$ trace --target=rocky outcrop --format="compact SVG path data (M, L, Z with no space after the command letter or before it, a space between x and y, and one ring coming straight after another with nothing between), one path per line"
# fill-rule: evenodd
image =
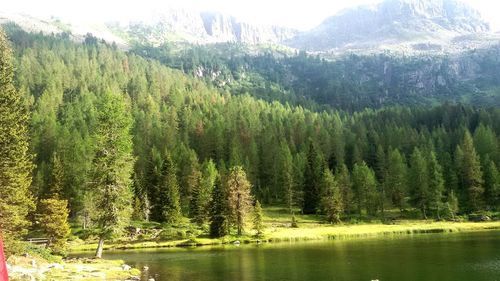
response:
M328 18L319 26L288 41L290 46L308 50L326 50L351 46L371 46L385 44L400 44L401 42L442 40L473 33L489 32L489 26L480 16L478 12L465 4L455 0L387 0L379 4L359 7L346 10L335 16Z
M154 21L147 23L135 23L125 28L132 37L141 41L147 41L155 43L161 43L167 41L179 41L202 44L210 43L231 42L237 42L251 44L274 43L279 43L296 35L298 32L292 29L273 26L265 26L255 25L239 21L237 18L219 13L213 12L199 12L182 9L172 9L161 12L161 15Z
M297 34L296 30L273 26L260 26L242 22L233 17L217 13L212 13L204 12L206 13L201 13L201 15L206 33L210 36L213 41L218 42L238 42L251 44L270 43L278 43L290 38Z

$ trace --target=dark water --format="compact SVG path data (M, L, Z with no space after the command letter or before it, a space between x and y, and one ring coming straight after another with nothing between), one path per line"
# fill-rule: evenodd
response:
M105 253L105 258L114 259L123 259L129 264L138 268L149 266L149 273L144 274L143 279L152 278L168 281L245 280L303 280L368 281L377 279L381 281L425 280L476 281L500 281L500 232L485 232L484 233L462 234L422 235L405 238L319 242L231 246L211 248L143 250L137 251L115 251Z

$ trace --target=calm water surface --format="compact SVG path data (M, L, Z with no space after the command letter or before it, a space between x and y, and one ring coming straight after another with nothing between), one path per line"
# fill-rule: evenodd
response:
M500 232L483 232L485 233L426 235L421 235L405 238L318 242L269 244L255 245L229 246L210 248L142 250L138 251L107 251L104 258L115 259L123 259L129 264L138 268L149 266L149 272L144 274L143 279L152 278L168 281L257 280L289 281L298 280L370 281L376 279L383 281L402 281L406 280L425 281L431 280L470 281L500 281Z

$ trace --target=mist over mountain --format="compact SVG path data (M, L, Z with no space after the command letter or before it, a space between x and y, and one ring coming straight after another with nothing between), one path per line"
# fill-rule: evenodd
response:
M408 52L453 52L488 47L493 42L500 42L500 34L491 32L489 25L476 10L457 0L387 0L378 4L356 7L345 10L324 20L320 25L308 31L302 32L286 27L257 25L244 22L232 16L212 11L199 11L185 8L173 7L156 11L151 17L141 21L136 20L128 23L102 23L82 25L71 23L64 23L55 19L43 20L25 15L0 14L0 22L12 21L28 31L50 33L70 32L77 40L81 40L88 33L106 41L126 48L132 44L149 44L156 46L166 43L179 42L199 44L210 44L227 42L253 45L268 44L276 44L297 49L318 52L342 53L346 51L359 53L368 52L381 52L385 50Z

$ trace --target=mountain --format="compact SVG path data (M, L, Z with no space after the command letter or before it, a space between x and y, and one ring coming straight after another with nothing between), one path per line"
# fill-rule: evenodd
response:
M158 45L168 42L179 42L199 44L207 44L227 42L236 43L242 43L254 45L270 43L280 43L297 35L298 31L289 28L274 26L255 25L241 21L235 17L215 12L202 12L177 7L159 11L147 20L125 23L101 23L85 24L69 22L63 22L55 18L44 19L22 14L16 14L0 12L0 24L13 23L18 24L24 31L47 34L59 34L65 32L70 33L74 41L82 41L86 35L90 34L109 43L114 43L126 49L133 43Z
M243 22L232 16L227 15L215 12L199 12L191 10L178 8L173 8L156 15L154 19L147 22L140 22L116 27L114 28L126 33L131 39L144 43L160 44L166 42L186 42L200 44L205 44L227 42L252 44L275 43L279 43L296 35L298 32L290 28L256 25Z
M485 34L490 32L489 24L484 21L478 12L462 2L454 0L387 0L378 4L359 7L345 10L340 13L325 20L322 24L287 41L287 44L293 47L313 51L323 51L327 50L389 48L393 46L403 47L407 45L415 49L439 49L444 45L450 45L453 39L473 34Z

